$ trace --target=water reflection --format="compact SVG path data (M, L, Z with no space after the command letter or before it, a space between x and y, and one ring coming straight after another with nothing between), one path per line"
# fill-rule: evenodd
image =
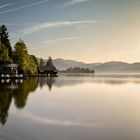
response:
M43 78L39 78L38 81L40 83L38 83L41 89L44 88L42 87L47 85L49 89L50 90L51 90L53 85L55 82L56 81L54 77L50 78L45 77Z
M11 104L12 100L14 100L15 106L18 108L23 108L26 104L26 103L29 93L35 91L35 88L36 90L38 84L38 80L36 79L28 79L26 80L10 80L8 81L4 80L6 81L1 80L0 85L0 122L3 126L6 122L8 117L8 111Z
M36 90L38 88L42 89L47 86L49 91L53 90L53 87L61 88L67 86L71 86L80 85L85 83L98 84L108 84L112 86L113 85L125 84L129 83L140 84L140 78L138 77L139 78L132 76L133 77L109 76L110 77L102 76L90 76L92 75L85 77L87 76L76 76L76 77L72 75L70 76L64 75L57 78L31 78L24 80L1 80L0 83L0 122L3 126L6 122L8 117L8 112L12 101L14 101L15 106L19 109L23 109L26 106L28 99L29 94L33 92L33 94Z
M72 75L69 75L68 78L66 74L65 76L63 76L56 78L39 78L38 83L39 81L39 86L41 89L46 86L48 87L49 91L50 91L54 88L52 87L57 87L59 88L67 86L75 86L81 84L88 83L92 83L92 84L96 83L101 84L118 85L127 84L129 83L140 84L140 77L132 77L110 76L89 76L89 74L86 78L86 76L77 76L76 74L76 77Z
M60 78L59 76L59 79L56 79L54 85L54 86L61 87L66 86L70 86L86 83L94 83L92 84L96 83L101 84L118 85L132 83L136 84L140 84L140 75L138 74L130 74L126 75L128 74L122 75L124 74L115 74L117 75L110 74L106 75L102 74L98 75L90 74L62 74Z

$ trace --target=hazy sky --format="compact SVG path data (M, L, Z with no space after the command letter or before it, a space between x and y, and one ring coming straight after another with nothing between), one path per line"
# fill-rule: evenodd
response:
M14 45L21 38L24 40L27 46L30 53L35 55L39 57L48 58L48 56L52 56L52 58L56 58L73 59L86 62L97 62L114 61L122 61L131 62L140 61L140 0L0 0L0 24L5 24L10 32L10 36L11 44Z

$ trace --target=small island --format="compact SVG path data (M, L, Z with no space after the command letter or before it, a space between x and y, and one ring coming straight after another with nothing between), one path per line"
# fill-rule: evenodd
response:
M59 71L62 73L95 73L95 71L93 70L91 70L87 68L74 67L70 67L72 68L69 68L65 70Z

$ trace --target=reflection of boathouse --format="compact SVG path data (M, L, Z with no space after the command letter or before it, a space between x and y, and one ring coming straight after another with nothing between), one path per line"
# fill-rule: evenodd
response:
M23 83L23 79L13 79L9 78L11 79L7 78L1 78L0 81L0 89L9 89L13 90L18 89L18 85L22 83Z
M18 71L18 64L1 64L0 67L0 73L1 77L7 75L7 74L10 75L17 75Z
M48 86L49 90L51 90L53 85L55 82L55 78L53 77L50 78L46 77L48 78L45 77L41 78L43 77L39 78L39 84L40 88L41 88L46 85Z

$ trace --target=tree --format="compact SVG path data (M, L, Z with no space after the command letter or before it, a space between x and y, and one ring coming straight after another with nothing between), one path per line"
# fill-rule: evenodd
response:
M95 73L95 71L93 70L91 70L87 68L73 67L71 67L67 69L60 72L69 73Z
M26 72L27 72L29 65L29 57L28 53L27 48L23 40L20 39L15 45L14 48L13 56L14 62L18 64L19 66L19 70L25 73Z
M33 74L37 72L37 64L36 64L37 62L36 57L32 55L29 55L28 52L26 45L23 40L20 39L15 45L14 47L13 58L14 62L18 64L19 66L19 71L20 73L24 73Z
M8 29L4 26L6 25L2 25L0 28L0 39L1 43L5 45L5 46L8 50L8 56L11 57L12 55L12 48L10 44L9 37L7 30Z
M35 59L36 57L32 55L29 55L30 59L29 57L29 65L27 70L29 74L32 74L30 75L37 73L37 65L38 67L37 62L36 60L38 59Z
M46 65L45 64L44 60L41 58L40 61L39 65L42 66Z
M36 65L38 66L39 64L38 65L38 61L36 57L37 56L31 55L30 56L33 60Z
M52 59L49 55L48 61L46 62L46 66L54 66L53 61L52 63Z
M8 54L8 50L5 46L5 45L0 43L0 64L4 64L9 62L10 60Z

